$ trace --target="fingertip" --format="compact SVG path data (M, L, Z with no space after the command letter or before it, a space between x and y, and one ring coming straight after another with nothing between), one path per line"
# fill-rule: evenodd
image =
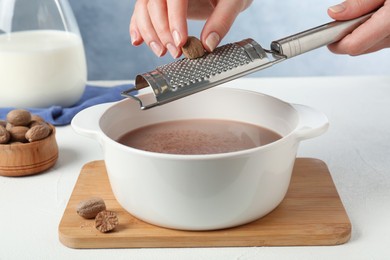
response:
M344 3L340 3L342 4L339 4L332 6L328 8L328 13L335 14L341 13L345 11L346 9L346 7Z
M188 36L189 35L185 32L181 32L178 30L173 30L172 32L172 36L174 40L176 47L180 48L186 43Z
M336 49L334 44L329 44L331 45L327 45L328 50L333 53L336 54L338 54L338 52L336 52Z
M328 15L333 19L337 20L341 20L345 19L344 17L347 9L345 4L343 3L335 5L329 7L327 10Z
M168 14L168 18L170 30L172 37L177 48L181 48L186 42L188 37L187 16L188 6L189 5L188 0L179 0L181 1L173 0L167 0Z
M156 41L153 41L148 44L150 48L155 54L157 57L161 57L165 55L166 51L166 50L160 43Z
M172 35L173 38L176 46L179 47L181 46L182 39L181 35L177 30L173 30Z
M136 47L141 45L143 42L143 40L138 40L140 41L131 42L132 45Z
M337 20L337 15L329 8L328 7L327 12L328 16L333 19L336 20Z
M214 51L216 47L217 47L220 42L221 38L219 34L215 32L212 32L208 34L202 42L205 48L208 52L210 52Z
M177 47L171 43L168 43L166 46L166 48L174 59L175 59L179 57L181 53L180 52L180 48Z
M327 11L329 16L334 19L339 20L347 20L355 18L363 15L367 13L376 9L383 4L383 0L367 0L363 1L349 0L345 0L345 1L339 4L329 7Z
M139 45L139 38L138 34L139 35L137 31L133 30L130 30L130 36L131 44L135 46Z
M131 19L131 21L129 27L130 40L132 45L137 46L143 43L143 41L142 37L141 37L137 27L134 15L133 15Z
M226 1L219 1L214 10L207 20L202 31L201 36L202 42L206 50L211 52L215 49L228 32L237 16L240 12L242 8L242 3L239 1L224 0Z

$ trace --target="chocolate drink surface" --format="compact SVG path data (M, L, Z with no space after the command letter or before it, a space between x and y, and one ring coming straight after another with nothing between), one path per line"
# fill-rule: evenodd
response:
M148 125L128 132L121 136L117 141L122 144L134 148L147 151L160 153L189 155L212 154L232 152L253 148L271 143L281 138L279 134L266 128L255 125L237 121L213 119L191 119L187 120L182 120L165 122Z

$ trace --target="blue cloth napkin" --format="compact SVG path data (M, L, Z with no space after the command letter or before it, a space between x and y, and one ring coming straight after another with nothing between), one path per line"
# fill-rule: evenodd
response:
M45 108L24 108L32 113L40 116L47 122L52 124L56 126L66 125L70 124L73 117L80 111L88 107L98 104L118 101L122 99L121 92L130 88L134 86L131 84L125 84L112 87L103 87L97 86L87 85L83 94L80 100L74 105L70 107L53 106ZM5 120L8 112L16 108L12 107L0 107L0 119Z

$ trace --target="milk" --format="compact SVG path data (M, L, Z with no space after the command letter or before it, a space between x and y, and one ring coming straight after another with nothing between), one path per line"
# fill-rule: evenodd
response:
M79 100L85 88L87 74L85 56L82 41L79 35L62 31L46 30L37 30L35 31L26 31L0 35L0 107L46 107L54 105L64 106L64 107L72 105Z

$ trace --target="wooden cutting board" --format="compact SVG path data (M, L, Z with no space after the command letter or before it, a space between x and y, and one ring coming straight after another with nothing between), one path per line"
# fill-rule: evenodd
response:
M149 224L137 219L125 211L116 201L111 189L106 172L104 161L94 161L85 165L82 169L59 226L59 239L64 245L74 248L129 248L196 247L289 246L324 245L335 245L342 244L348 241L351 235L351 224L337 192L326 164L318 159L304 158L298 158L295 164L288 193L282 203L273 211L264 217L248 224L233 228L214 231L184 231L162 228ZM76 206L80 201L92 196L99 196L105 200L107 209L117 212L120 224L112 233L100 233L94 226L94 220L85 220L76 213Z

